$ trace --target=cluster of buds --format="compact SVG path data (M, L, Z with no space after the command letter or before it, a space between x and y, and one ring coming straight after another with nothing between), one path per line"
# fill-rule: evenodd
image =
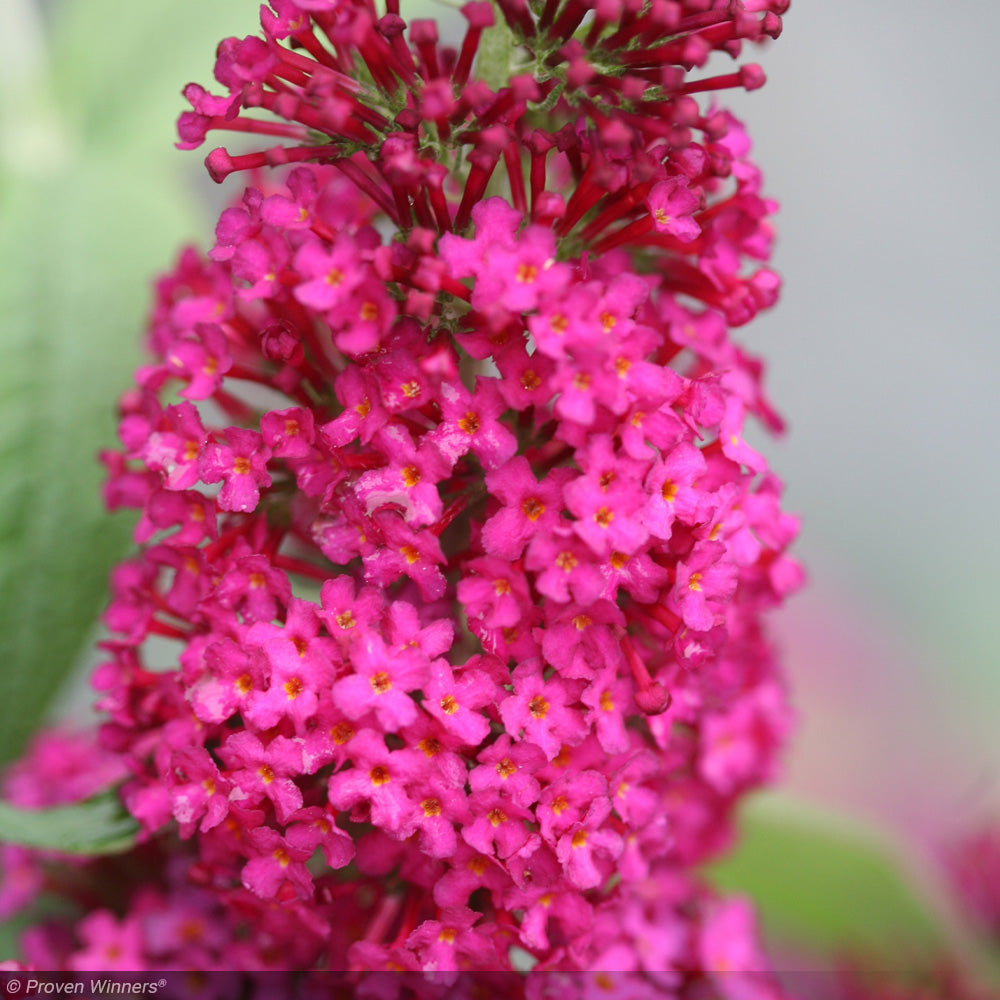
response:
M781 484L743 434L747 417L781 428L760 387L761 363L728 335L777 299L779 279L767 268L772 214L740 122L697 95L763 83L757 65L709 76L709 58L779 34L786 0L473 0L461 9L469 26L459 47L441 46L433 21L404 22L393 0L380 18L369 0L272 0L262 11L263 36L222 42L215 69L222 96L190 84L179 130L185 148L226 130L275 146L207 156L215 180L246 170L252 186L221 216L207 257L189 249L158 286L148 342L152 358L121 403L120 451L107 453L109 507L138 509L137 555L114 571L106 660L93 677L105 714L101 745L129 770L122 797L164 863L127 912L93 911L90 930L134 965L264 968L629 970L662 974L669 989L695 988L706 969L762 969L748 905L714 897L691 872L731 841L734 805L772 775L790 713L760 618L801 581L787 550L798 523L780 509ZM145 927L175 910L203 929L170 955L143 953ZM38 952L69 967L99 946L79 937L59 959L55 935Z

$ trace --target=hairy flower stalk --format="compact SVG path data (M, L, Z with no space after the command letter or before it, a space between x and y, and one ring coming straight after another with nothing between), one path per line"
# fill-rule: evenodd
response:
M222 42L214 71L223 94L188 85L180 146L235 132L240 152L214 148L206 162L216 181L240 172L251 186L221 216L207 257L189 249L158 286L148 342L152 357L121 402L121 451L107 454L109 507L139 509L136 556L114 571L106 660L94 677L106 715L101 744L128 767L123 799L145 830L147 867L124 908L94 910L75 932L35 939L36 952L82 968L103 939L137 967L449 970L534 968L655 973L665 993L695 997L711 970L763 970L749 905L716 898L692 870L731 841L734 805L772 775L790 713L760 618L801 580L786 551L798 524L779 507L780 483L743 434L747 417L781 428L760 387L761 364L728 335L777 300L779 280L767 267L771 213L740 122L698 95L764 82L757 65L717 74L713 57L780 34L784 0L475 0L461 9L468 27L457 49L441 45L433 21L404 22L395 0L381 16L367 0L274 0L262 10L263 36ZM149 913L191 920L191 936L154 937ZM772 996L764 981L728 977L729 996Z

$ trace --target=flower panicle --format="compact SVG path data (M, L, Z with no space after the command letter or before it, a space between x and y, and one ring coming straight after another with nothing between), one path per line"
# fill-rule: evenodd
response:
M136 554L113 572L104 661L93 676L105 717L100 740L129 770L122 798L142 826L157 885L138 883L132 915L81 923L74 946L44 940L69 965L127 929L129 955L184 964L195 951L154 952L143 930L148 906L210 914L214 929L191 938L203 967L453 970L510 968L518 953L540 970L636 969L679 995L696 996L712 969L764 970L749 905L716 897L693 872L731 840L734 808L746 793L772 779L791 718L762 617L802 583L790 547L799 523L780 508L781 483L744 434L748 417L781 429L761 386L762 366L729 333L777 300L779 279L768 267L772 211L741 124L696 95L763 82L756 68L689 81L687 73L779 32L784 2L468 3L460 46L441 46L434 25L352 0L275 0L262 13L263 37L222 42L215 69L225 97L190 84L179 130L185 146L218 129L279 138L267 149L208 155L216 179L247 169L252 183L220 216L211 250L187 250L158 285L146 343L151 356L120 403L120 449L105 453L107 507L137 509Z
M501 4L498 25L492 8L478 0L462 8L469 26L460 51L440 45L432 22L416 20L407 28L396 12L379 18L369 3L353 0L324 8L291 5L281 18L264 9L262 38L228 39L221 44L214 73L229 94L215 98L194 83L184 91L193 109L180 117L181 147L199 146L210 131L231 130L286 137L294 143L236 155L218 147L207 157L209 171L218 182L234 172L309 161L332 164L360 184L401 230L417 226L444 232L466 230L472 208L491 184L501 182L518 211L544 223L554 211L560 237L577 236L604 251L623 237L678 248L694 239L691 223L671 227L644 198L657 185L684 181L707 190L730 175L733 156L721 141L730 126L724 116L700 107L691 95L738 87L756 89L765 80L759 65L747 63L734 73L687 79L692 70L703 70L714 52L738 58L743 44L778 37L787 3L659 3L637 11L628 5L565 4L557 16L550 5ZM501 33L501 51L512 64L510 73L492 84L467 77L485 32ZM557 157L566 159L576 177L572 205L559 205L545 181ZM452 180L461 187L457 209L442 189L441 159L455 163Z

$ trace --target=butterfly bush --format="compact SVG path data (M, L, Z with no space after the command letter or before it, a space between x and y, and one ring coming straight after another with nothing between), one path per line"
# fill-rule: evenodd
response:
M462 8L467 27L457 48L441 44L433 20L403 21L393 0L381 17L367 0L274 0L261 11L262 35L221 42L212 92L191 83L178 127L183 149L232 132L236 150L214 148L206 162L215 181L239 173L250 185L221 215L208 253L188 249L157 286L147 340L150 357L121 401L120 450L106 453L108 507L136 509L136 554L113 572L104 661L93 676L104 715L99 750L128 771L121 796L143 831L126 903L96 905L74 928L34 929L28 960L63 967L447 970L524 968L656 973L662 989L689 996L712 970L730 970L727 996L769 996L749 902L715 896L694 869L732 842L734 809L749 790L773 778L790 711L762 617L801 582L788 548L798 523L780 508L781 483L744 434L748 418L781 429L761 386L762 363L729 335L776 301L780 281L768 267L775 203L763 195L744 126L709 95L763 84L756 64L718 73L718 60L779 34L787 0L474 0Z

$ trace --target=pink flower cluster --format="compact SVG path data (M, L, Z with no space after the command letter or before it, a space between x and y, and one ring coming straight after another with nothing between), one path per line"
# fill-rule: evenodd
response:
M1000 946L1000 824L994 821L958 843L950 852L947 861L952 881L966 912L995 946Z
M787 551L798 523L780 509L781 484L743 434L747 416L780 427L760 388L761 363L729 339L729 330L775 302L779 281L767 267L771 212L741 124L693 95L763 82L759 67L690 79L712 56L779 34L783 0L510 1L466 3L467 33L458 50L440 45L433 22L378 15L366 0L274 0L262 13L263 36L222 42L215 71L225 96L188 86L181 145L197 146L212 129L275 137L286 146L207 157L214 178L250 169L254 183L221 217L207 258L190 249L158 287L148 343L152 358L121 402L121 451L106 454L109 507L138 509L137 555L113 573L106 662L98 669L103 745L129 768L123 800L166 859L122 918L92 915L79 927L77 950L148 919L215 914L192 939L189 963L233 968L504 969L520 957L538 969L656 971L680 991L710 969L763 969L747 904L716 900L690 870L730 842L734 804L772 776L790 714L760 617L801 582ZM476 77L478 47L506 38L512 71L499 81ZM140 936L121 945L137 968L163 960Z

